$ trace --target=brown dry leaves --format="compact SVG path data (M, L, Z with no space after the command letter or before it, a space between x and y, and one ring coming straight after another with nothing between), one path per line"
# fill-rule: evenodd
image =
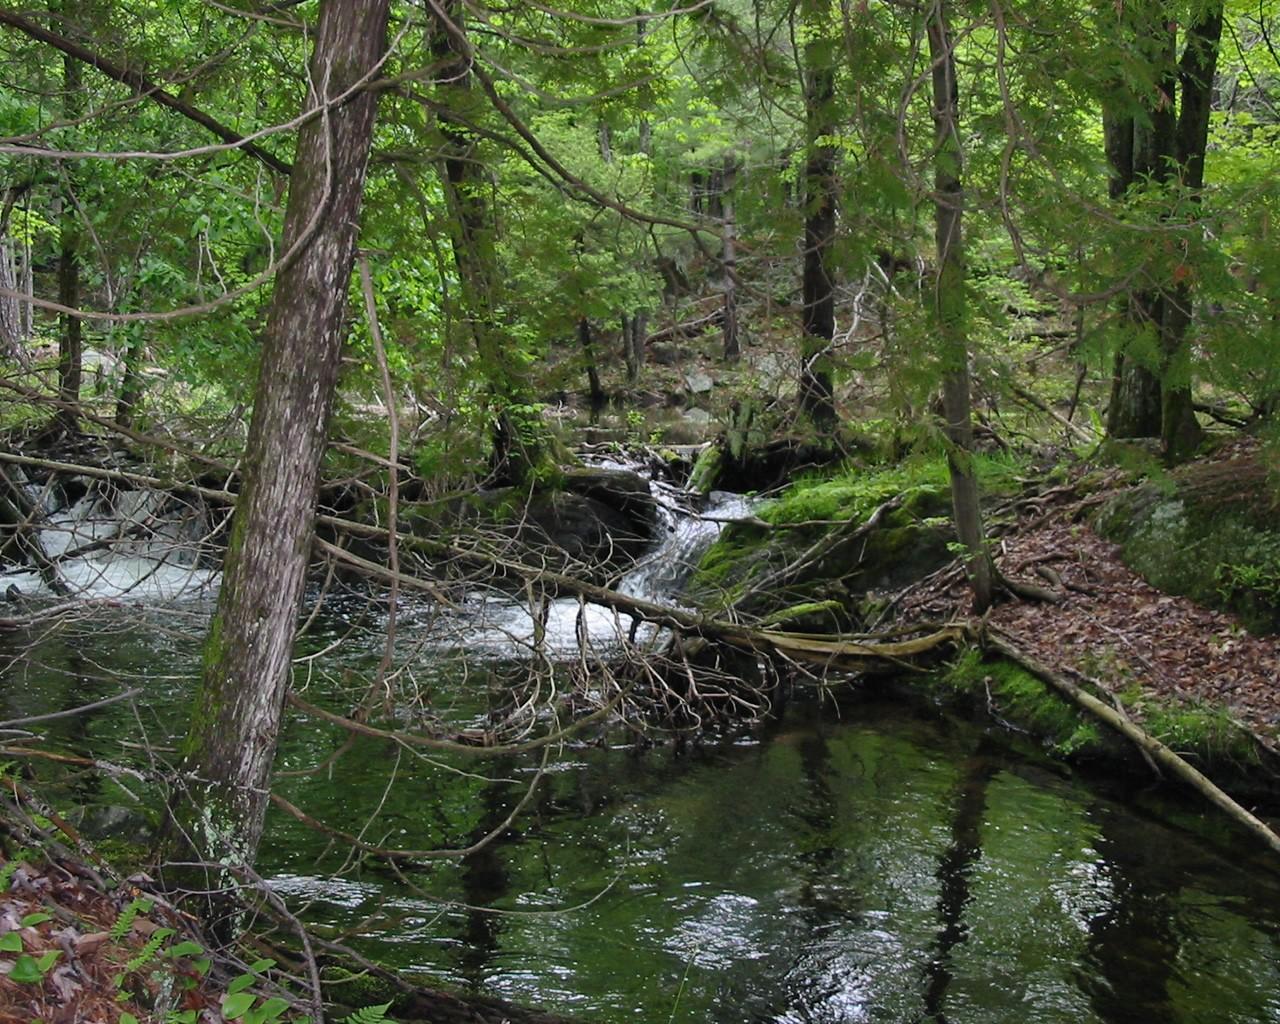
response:
M1117 689L1134 680L1156 697L1226 706L1237 719L1274 745L1280 737L1280 640L1248 634L1234 617L1155 590L1120 561L1117 546L1101 539L1085 524L1074 522L1069 507L1021 524L997 544L997 563L1003 574L1055 590L1059 587L1038 575L1038 566L1050 569L1065 585L1065 599L1058 604L1006 600L993 610L988 621L1013 635L1020 646L1060 671L1081 672ZM934 617L963 614L969 599L966 584L953 573L934 587L912 593L903 605L911 616Z
M129 971L129 962L139 957L148 940L173 913L158 905L145 915L138 914L119 940L110 936L122 910L139 894L136 890L107 895L76 866L33 859L12 869L10 889L0 897L0 940L17 944L6 936L15 933L23 949L0 952L0 1024L28 1024L39 1019L48 1024L118 1024L126 1011L140 1020L150 1020L166 984L176 978L181 991L184 978L190 979L190 988L170 997L167 1008L207 1011L200 1019L221 1020L217 1005L188 961L150 958L145 965ZM18 966L24 957L36 962L52 959L41 980L18 980L31 965Z

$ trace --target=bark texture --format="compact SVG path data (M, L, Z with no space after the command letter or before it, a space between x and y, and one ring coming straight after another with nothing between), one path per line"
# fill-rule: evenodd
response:
M959 99L953 47L944 0L938 0L928 16L927 32L932 69L933 113L935 124L935 227L938 265L933 298L942 368L943 409L949 446L948 457L954 519L957 533L968 552L968 574L974 592L974 610L981 613L991 604L996 573L986 542L976 477L972 463L973 439L966 315L963 221L964 193L962 175L963 151L959 129Z
M1223 25L1223 3L1215 0L1197 11L1185 32L1181 59L1177 52L1177 27L1155 3L1143 3L1125 10L1119 26L1154 73L1154 89L1138 97L1121 85L1104 122L1113 199L1120 199L1139 183L1176 188L1197 204L1203 183L1213 85ZM1109 435L1117 437L1160 437L1167 457L1178 461L1192 453L1204 436L1195 414L1187 336L1192 320L1194 298L1189 276L1172 281L1158 281L1130 297L1127 312L1132 332L1146 332L1155 343L1145 362L1123 352L1117 358L1107 425Z
M74 309L79 307L81 290L80 269L80 230L79 217L75 207L74 182L69 169L64 167L62 171L61 209L59 220L59 251L57 271L58 300L61 305ZM77 408L81 389L83 336L82 322L78 317L64 313L59 318L58 396L64 404L58 418L63 430L71 434L78 430ZM80 64L67 55L63 61L63 116L66 121L74 123L83 108ZM73 5L64 2L63 13L69 11Z
M835 89L833 50L828 23L831 13L829 0L804 0L801 6L802 19L809 37L804 50L804 95L808 152L805 170L805 213L802 282L802 337L799 391L802 410L819 429L831 429L836 423L831 349L834 336L834 284L829 264L830 252L836 229L836 149L829 143L836 130L833 122Z
M280 272L271 300L243 476L216 614L205 647L202 683L183 757L188 792L176 795L173 819L201 858L226 864L252 863L261 836L280 721L289 681L295 628L312 539L317 480L337 378L365 172L372 137L376 100L374 92L359 91L300 130L284 229L285 250L305 239L297 257ZM329 0L322 7L311 71L316 91L309 103L322 103L342 95L372 71L384 52L389 0Z
M533 408L536 404L527 375L500 320L503 290L496 250L496 212L486 196L493 188L474 133L467 126L476 100L473 94L472 51L468 40L462 0L442 0L436 18L433 46L442 109L438 122L442 141L441 179L450 213L450 242L460 284L463 318L469 325L480 371L485 376L493 423L492 471L498 480L523 486L549 467L552 444Z
M723 318L722 333L724 358L728 361L737 361L741 354L737 309L737 278L736 225L732 192L736 180L737 166L732 157L726 157L723 176L722 213L722 266L724 282Z

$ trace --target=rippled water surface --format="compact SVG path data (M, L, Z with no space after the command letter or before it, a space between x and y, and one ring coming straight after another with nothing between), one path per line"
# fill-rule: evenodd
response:
M475 857L394 870L347 861L344 850L282 816L272 817L262 869L318 929L352 930L367 953L454 985L549 1005L598 1021L1189 1022L1280 1021L1280 889L1262 854L1191 804L1083 783L996 733L883 698L821 708L795 702L780 722L762 732L683 752L591 745L569 750L554 763L513 833ZM92 630L64 628L45 636L30 657L2 660L4 719L83 704L141 679L145 698L46 727L47 742L146 767L148 745L163 758L184 726L201 624L191 610L99 621ZM312 814L373 843L419 848L466 845L504 819L537 770L534 758L444 764L363 741L326 773L281 778L279 791ZM484 712L486 672L473 666L465 678L439 648L423 647L414 657L418 683L434 689L441 713L464 724ZM300 665L298 679L318 701L377 662L377 640L348 639L335 654ZM88 775L68 781L60 805L85 804L88 825L128 831L127 798L113 783ZM285 773L317 765L340 739L326 727L299 718L290 723L278 766ZM334 622L309 642L318 651L339 634ZM407 615L401 644L412 650L416 625Z

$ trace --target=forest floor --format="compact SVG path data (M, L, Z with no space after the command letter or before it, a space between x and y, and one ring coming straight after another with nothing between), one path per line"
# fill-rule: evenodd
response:
M1280 637L1250 633L1236 617L1156 589L1122 562L1119 546L1098 536L1081 514L1108 495L1097 492L1085 498L1053 503L1025 515L997 541L996 564L1004 576L1033 583L1058 595L1056 602L1017 599L998 602L985 621L1011 635L1024 650L1057 671L1100 686L1115 695L1132 692L1136 683L1143 695L1180 704L1223 708L1276 752L1280 752ZM969 614L970 589L961 573L954 571L936 575L910 588L901 603L905 619L959 619ZM1037 572L1043 568L1054 585L1050 588ZM1141 720L1141 701L1129 710Z

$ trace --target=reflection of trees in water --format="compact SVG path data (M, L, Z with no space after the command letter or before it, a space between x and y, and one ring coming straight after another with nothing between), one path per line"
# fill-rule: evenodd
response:
M945 997L953 979L952 964L953 951L967 940L970 929L965 917L966 909L972 900L970 880L982 853L981 841L989 785L1000 769L995 746L984 738L973 753L964 760L954 792L950 841L935 872L939 887L937 911L940 928L932 944L931 958L925 966L924 1014L926 1018L942 1023L948 1020L944 1011Z
M463 901L472 908L465 911L459 935L461 946L458 956L459 972L473 992L485 992L489 984L487 969L499 952L501 935L505 928L505 918L500 914L485 912L482 908L492 907L510 892L510 878L502 853L503 842L495 841L486 844L476 852L462 859L458 868ZM512 811L505 786L489 785L481 790L482 811L478 822L468 836L467 844L476 843L500 825ZM506 776L515 766L505 759L492 764L495 776Z
M1095 845L1110 882L1107 908L1089 921L1085 957L1080 969L1079 984L1099 1018L1109 1024L1145 1024L1173 1019L1169 984L1174 976L1182 942L1174 922L1181 872L1169 871L1162 862L1167 836L1160 830L1102 805L1094 805L1089 813L1100 829Z

